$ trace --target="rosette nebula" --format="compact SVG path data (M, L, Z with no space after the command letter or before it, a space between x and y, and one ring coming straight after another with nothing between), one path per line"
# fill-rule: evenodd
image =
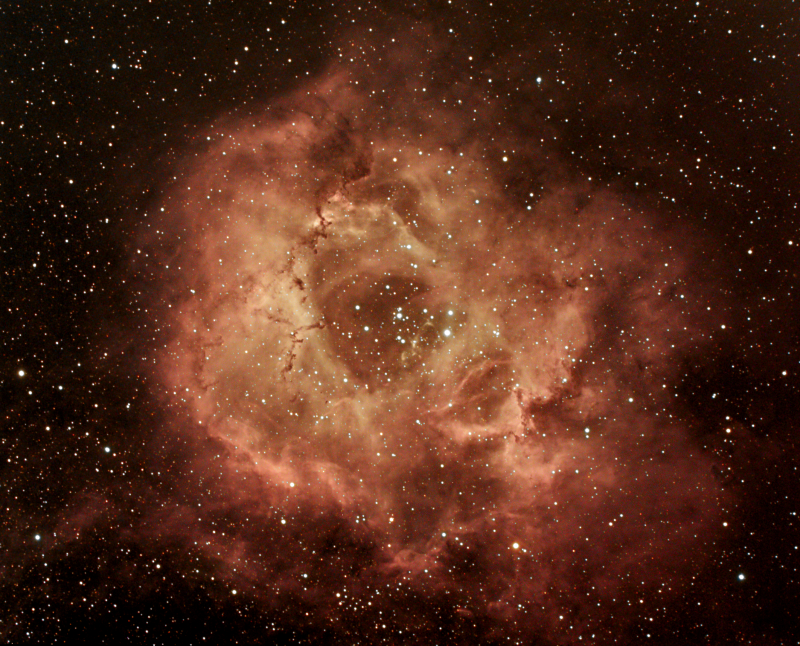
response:
M490 127L491 110L485 109L478 125L466 118L456 90L426 90L430 104L416 105L411 84L378 101L369 83L333 70L253 115L216 122L145 220L139 250L164 273L155 297L164 304L164 343L153 356L153 371L180 413L165 427L192 445L185 483L178 479L178 496L188 502L158 519L212 563L220 580L263 612L293 612L301 624L340 638L354 633L371 642L414 643L421 638L473 642L505 636L568 643L609 640L634 628L635 604L672 598L685 590L719 531L727 496L711 456L695 445L680 397L678 369L690 354L700 352L720 321L692 303L717 301L713 286L694 270L696 233L666 224L659 213L576 172L546 144L558 135L541 123L536 131Z

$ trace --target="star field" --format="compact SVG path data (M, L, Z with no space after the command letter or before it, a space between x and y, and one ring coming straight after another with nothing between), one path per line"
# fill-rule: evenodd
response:
M798 634L798 307L797 19L792 3L631 3L605 7L569 2L525 6L506 2L340 3L212 2L10 5L4 8L2 174L0 381L1 427L0 640L8 643L477 644L794 644Z

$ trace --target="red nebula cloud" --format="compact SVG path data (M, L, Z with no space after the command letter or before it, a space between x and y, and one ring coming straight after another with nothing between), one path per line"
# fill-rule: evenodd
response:
M270 608L297 598L331 623L351 621L352 604L394 626L435 620L413 604L444 604L458 621L488 621L504 630L566 642L581 631L611 631L626 621L628 600L678 593L715 539L725 492L713 474L711 459L694 446L674 396L681 359L711 327L690 303L707 289L692 269L691 235L659 226L658 215L628 207L623 197L566 172L566 164L509 131L507 141L468 129L458 111L439 106L424 125L407 90L399 89L391 111L371 103L369 86L338 73L310 83L258 118L228 119L210 129L207 149L189 160L150 220L143 245L171 277L157 298L169 300L168 340L154 363L162 387L191 414L191 423L167 429L194 441L193 479L183 485L184 506L152 521L217 561L219 578ZM505 182L510 163L521 173L546 165L539 192L521 195Z

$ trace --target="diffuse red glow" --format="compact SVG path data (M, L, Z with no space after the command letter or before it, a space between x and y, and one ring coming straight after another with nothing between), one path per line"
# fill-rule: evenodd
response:
M655 215L634 212L610 191L593 191L587 181L570 179L554 164L541 194L522 201L503 185L504 160L488 158L477 134L454 145L436 126L414 133L370 111L367 90L353 92L347 78L334 76L305 88L287 102L282 116L219 126L207 151L187 164L180 188L165 198L163 228L181 240L172 258L170 340L158 360L160 381L192 411L192 427L181 431L198 439L194 469L206 484L207 501L184 510L179 529L217 561L224 581L269 604L280 591L299 595L334 619L346 616L332 595L344 585L391 616L402 616L396 590L411 590L418 599L448 598L461 617L483 616L513 624L523 633L557 634L566 619L575 630L621 621L623 599L678 590L721 525L718 514L723 493L707 457L695 450L672 400L678 360L707 325L669 292L681 280L689 293L704 287L687 276L692 250L674 233L653 228ZM534 166L541 152L515 141L518 164Z

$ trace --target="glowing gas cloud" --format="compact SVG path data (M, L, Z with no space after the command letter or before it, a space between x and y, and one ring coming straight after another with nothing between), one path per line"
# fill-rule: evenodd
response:
M410 84L380 93L378 81L331 70L254 115L225 118L208 129L207 148L187 160L144 226L141 245L170 278L153 297L167 303L166 342L153 363L160 384L190 417L160 432L190 438L193 475L177 486L184 506L151 522L202 550L223 582L266 610L301 606L319 626L359 626L365 637L431 629L460 622L482 636L497 631L571 644L579 633L602 640L625 624L630 600L669 596L682 588L714 540L726 494L713 474L711 459L694 446L675 395L680 363L712 330L703 312L711 289L692 273L694 248L689 233L664 226L657 213L628 202L622 193L596 186L545 144L558 133L542 122L540 131L482 127L497 115L490 104L479 110L457 88L421 89Z

